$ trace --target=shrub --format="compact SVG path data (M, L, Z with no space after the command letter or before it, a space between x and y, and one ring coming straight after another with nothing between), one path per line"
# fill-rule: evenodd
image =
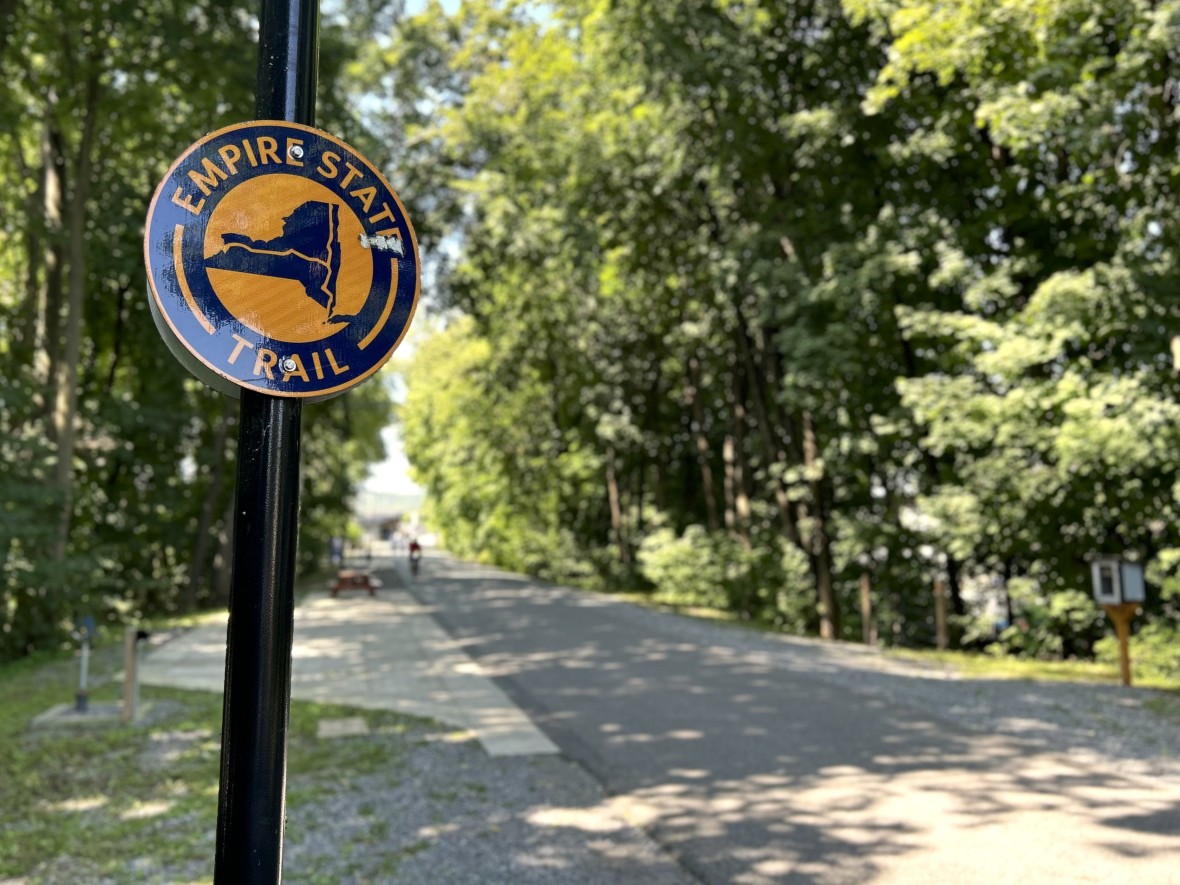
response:
M671 528L658 528L645 538L637 553L642 576L654 586L653 599L664 604L699 606L734 612L743 618L764 621L794 632L802 632L815 608L806 555L793 546L780 540L747 548L741 541L722 532L710 533L702 525L691 525L678 537Z
M655 588L652 599L667 604L725 608L728 600L725 590L726 571L723 553L714 537L702 526L691 524L679 538L671 528L660 528L645 537L639 548L638 557L641 573Z
M1008 591L1012 600L1015 622L1004 630L997 641L989 650L996 653L1009 653L1042 659L1060 659L1074 657L1091 657L1095 643L1101 634L1104 615L1088 594L1076 589L1061 590L1047 594L1032 578L1014 578L1008 582Z
M1130 640L1129 646L1132 665L1135 674L1141 678L1174 681L1180 679L1180 625L1163 619L1156 619L1145 624ZM1118 641L1116 635L1110 634L1097 642L1094 647L1098 661L1110 663L1118 663Z

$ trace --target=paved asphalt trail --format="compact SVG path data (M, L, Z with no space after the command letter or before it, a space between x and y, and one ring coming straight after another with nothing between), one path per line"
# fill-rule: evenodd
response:
M891 706L844 678L835 680L743 653L719 626L716 640L686 639L672 618L635 617L624 603L536 582L506 573L432 555L409 587L471 656L519 703L564 751L599 777L625 818L644 827L702 882L747 885L802 882L843 883L1180 883L1180 784L1123 777L1086 767L1033 743L958 729L931 712Z

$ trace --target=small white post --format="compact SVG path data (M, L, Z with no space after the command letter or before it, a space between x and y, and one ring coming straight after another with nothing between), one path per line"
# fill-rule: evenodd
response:
M76 712L85 713L88 709L88 679L89 645L88 633L82 639L79 689L76 698Z

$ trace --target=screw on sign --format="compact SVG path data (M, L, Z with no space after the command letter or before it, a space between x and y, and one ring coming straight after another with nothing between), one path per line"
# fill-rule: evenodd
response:
M419 298L420 278L416 238L399 198L379 172L361 155L338 139L311 127L283 121L254 121L220 129L192 145L173 165L155 192L147 219L145 247L153 313L164 340L182 363L210 386L235 396L240 387L277 396L315 400L337 395L372 375L392 355L408 328Z

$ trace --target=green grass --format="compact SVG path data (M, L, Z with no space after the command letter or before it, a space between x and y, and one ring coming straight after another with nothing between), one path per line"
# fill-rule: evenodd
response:
M219 780L221 697L214 693L142 687L141 698L149 707L142 723L77 730L30 731L30 719L55 705L73 701L79 667L74 655L60 653L0 666L0 879L25 876L31 885L77 884L90 881L202 883L211 881ZM398 767L417 739L408 734L420 720L393 713L293 701L288 736L288 816L294 821L303 807L349 788L358 778L377 773L396 780ZM119 703L122 686L109 677L122 666L122 643L101 643L92 651L90 704ZM372 735L328 742L315 737L319 719L361 715L367 720ZM315 881L292 870L291 881ZM366 830L369 839L380 831Z
M945 667L967 678L1060 681L1118 684L1121 680L1118 664L1076 660L1055 661L1030 659L947 650L888 649L884 653L888 656L908 661ZM1132 686L1180 692L1180 681L1135 673L1132 660Z
M0 876L27 875L68 857L80 881L87 875L127 880L127 858L143 857L176 870L201 862L209 855L207 838L215 818L218 759L213 743L220 712L216 697L144 690L143 698L172 711L166 724L149 728L118 726L101 729L28 732L28 720L55 704L72 701L78 666L70 655L56 660L18 663L0 670ZM153 753L153 737L172 730L196 732L164 768ZM121 647L97 647L92 657L92 673L100 680L121 664ZM118 702L122 687L107 679L90 692L91 704Z
M916 663L949 669L966 678L1061 681L1108 684L1119 684L1122 678L1117 664L1081 660L1049 661L949 650L884 648L885 655ZM772 625L763 622L744 620L734 613L705 607L672 605L654 602L650 595L636 592L610 593L615 598L647 608L673 612L677 614L726 626L758 632L784 635ZM1149 670L1137 671L1132 656L1132 683L1134 687L1157 689L1180 694L1180 678L1168 678Z

